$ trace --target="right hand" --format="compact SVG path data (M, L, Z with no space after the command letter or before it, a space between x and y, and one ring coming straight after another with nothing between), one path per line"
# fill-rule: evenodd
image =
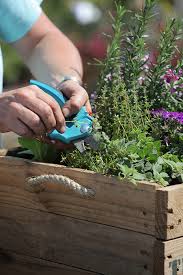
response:
M64 132L65 128L65 119L61 109L59 105L52 97L45 93L35 85L31 85L26 87L10 91L3 93L0 97L0 132L7 132L11 131L21 136L26 137L34 138L35 137L44 135L55 129L62 133Z

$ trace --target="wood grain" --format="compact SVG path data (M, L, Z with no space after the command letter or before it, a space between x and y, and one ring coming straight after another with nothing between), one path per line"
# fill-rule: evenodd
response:
M154 275L183 275L183 239L182 237L177 239L161 242L163 241L156 241L155 248L155 258L154 264L155 262L154 269Z
M67 266L62 264L58 264L53 262L47 261L40 259L23 255L17 254L16 253L4 250L0 250L0 269L1 275L99 275L101 274L97 273L86 271L72 267Z
M157 191L157 197L156 218L156 234L157 238L164 240L168 240L176 238L181 237L183 236L183 184L178 184L180 185L171 186L161 189Z
M183 238L178 238L176 239L164 242L162 244L164 251L164 274L179 275L183 275Z
M0 270L6 270L11 273L3 273L10 275L37 275L43 273L47 275L56 274L76 275L83 274L90 275L94 274L111 275L183 275L183 192L183 185L178 185L162 188L156 184L141 182L136 186L125 181L121 181L113 177L107 177L88 171L70 168L58 165L38 163L10 157L0 157ZM46 186L46 190L38 195L25 190L27 177L42 174L59 174L67 176L81 184L92 189L97 193L93 198L83 198L61 186L56 186L50 183ZM12 262L8 262L8 254Z
M46 213L43 211L26 209L22 207L12 206L0 203L0 248L4 250L14 251L16 253L25 255L67 265L97 273L109 275L119 275L123 274L134 275L152 275L153 263L153 256L154 238L147 235L100 224L93 223L59 215Z
M119 180L113 177L107 177L91 172L78 169L73 169L59 165L36 163L29 161L8 157L0 157L0 201L8 204L21 206L33 209L38 209L52 213L64 215L98 223L109 225L121 228L133 230L139 232L155 235L155 216L156 190L160 186L150 183L140 183L136 186L131 183ZM25 181L27 177L37 175L46 174L61 174L69 177L81 184L96 191L96 197L89 199L83 198L61 187L48 184L46 190L40 194L30 194L25 189Z

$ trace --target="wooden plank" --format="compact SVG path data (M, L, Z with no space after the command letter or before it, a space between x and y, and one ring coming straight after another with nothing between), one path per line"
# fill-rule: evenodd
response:
M156 224L155 225L156 229L156 233L155 235L158 239L165 240L167 239L167 229L168 231L167 224L168 205L167 204L168 200L167 196L167 192L165 188L161 189L156 191L156 201L155 220Z
M164 260L165 258L164 266L164 270L165 274L176 275L183 275L183 239L182 237L176 239L164 242L163 241L164 251Z
M25 209L23 207L11 206L4 204L0 204L0 234L1 238L0 247L6 250L14 251L21 254L55 262L98 273L109 275L119 275L123 274L134 275L152 275L153 263L153 249L155 240L154 237L140 233L95 223L79 220L72 218L59 215L46 213L42 211Z
M4 250L0 250L0 271L2 275L42 275L40 274L49 275L99 275L101 274L97 273L86 271L72 267L67 266L62 264L58 264L53 262L47 261L41 259L30 257L24 255L16 254L16 253Z
M157 238L164 240L168 240L183 236L183 184L178 184L180 185L170 186L157 191L157 198L156 219L156 229L157 235L156 233Z
M164 271L164 246L162 241L157 241L156 239L154 247L154 256L153 258L154 262L154 266L153 275L173 275L169 273L164 273L165 269Z
M183 239L182 237L177 239L161 242L163 241L157 241L155 247L155 266L154 275L183 275Z
M73 169L59 165L36 163L29 161L8 157L0 157L0 201L9 204L23 206L34 209L40 209L49 212L68 216L121 228L133 230L139 232L155 235L155 212L156 190L160 186L150 183L140 183L136 186L128 182L121 181L113 177L107 177L91 172L78 169ZM60 174L71 177L79 183L87 187L94 189L96 193L95 197L90 199L82 198L77 195L58 186L56 187L48 183L46 190L40 194L31 194L24 190L25 186L25 179L29 176L45 174L45 173L56 174Z

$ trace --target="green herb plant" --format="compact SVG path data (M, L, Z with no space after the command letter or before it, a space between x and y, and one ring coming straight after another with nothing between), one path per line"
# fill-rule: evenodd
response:
M128 12L121 4L117 4L117 11L113 23L114 36L110 46L109 46L106 59L102 65L102 71L97 90L97 99L95 103L96 113L96 119L99 125L97 129L100 143L100 150L95 152L88 148L87 152L83 155L75 151L69 154L62 154L62 158L61 162L72 167L78 167L91 170L109 175L115 175L121 178L126 178L132 181L146 180L157 182L164 186L174 182L178 183L183 181L183 157L180 149L181 144L177 146L176 141L176 136L181 134L176 127L171 135L175 142L168 146L164 143L165 133L162 122L159 126L156 118L152 118L150 108L160 107L163 100L160 92L163 85L161 81L161 75L165 72L176 49L175 41L180 34L180 24L175 20L170 20L161 35L159 47L159 55L156 65L148 67L148 72L144 72L144 66L148 62L144 57L147 52L147 45L146 40L149 21L154 17L154 8L157 1L147 0L144 7L139 13L132 14L130 11L131 19L131 23L124 24L124 18ZM145 80L142 85L139 81L143 76ZM174 109L174 101L169 100L170 104Z
M81 155L76 149L71 152L62 153L60 159L61 164L92 170L107 175L113 175L131 180L133 182L144 180L153 181L165 186L169 184L183 182L183 156L182 152L183 142L182 134L179 125L174 128L169 128L169 122L164 123L157 117L152 117L151 111L155 108L169 107L170 111L174 111L176 106L176 99L165 89L162 77L170 67L170 61L176 50L176 46L175 41L179 38L181 27L179 22L173 19L168 22L160 38L159 49L159 55L156 64L150 64L149 58L146 57L148 49L146 40L149 22L154 16L154 8L157 1L153 0L146 0L143 9L138 13L129 13L119 1L116 5L116 15L112 18L114 35L107 52L106 60L100 64L102 68L101 75L97 87L97 100L93 103L96 110L94 129L95 135L100 143L99 150L95 151L88 147L85 153ZM32 149L35 153L36 159L45 158L41 152L42 151L41 144L28 144L22 143L24 147ZM162 99L162 90L165 94L166 102ZM125 23L126 17L130 18L130 22ZM167 147L167 137L171 139ZM179 100L182 105L182 100L179 96ZM180 63L178 68L181 69Z

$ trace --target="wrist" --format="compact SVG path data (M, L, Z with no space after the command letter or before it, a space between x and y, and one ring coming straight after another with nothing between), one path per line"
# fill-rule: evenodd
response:
M61 90L63 86L65 86L66 83L73 82L77 83L79 86L82 86L82 80L75 76L67 75L65 76L63 76L62 80L58 83L60 84L57 84L56 88L57 90Z

